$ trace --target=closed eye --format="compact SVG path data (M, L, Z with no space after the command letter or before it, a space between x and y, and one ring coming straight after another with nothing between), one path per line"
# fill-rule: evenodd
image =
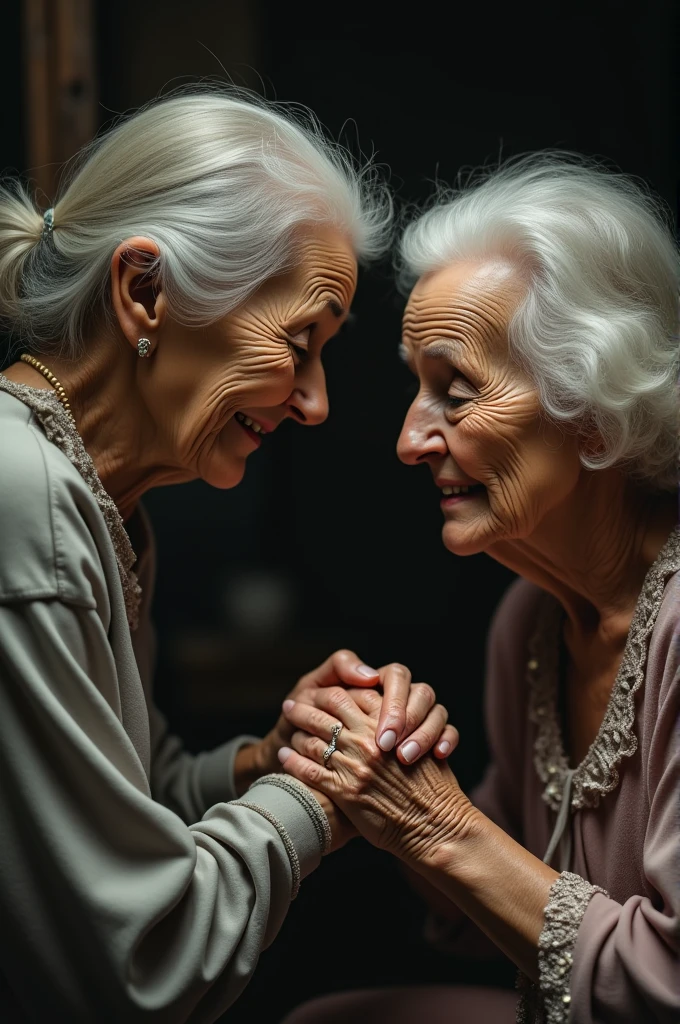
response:
M312 324L305 328L294 336L288 339L288 343L297 358L303 361L308 357L309 353L308 347L311 335L315 325Z

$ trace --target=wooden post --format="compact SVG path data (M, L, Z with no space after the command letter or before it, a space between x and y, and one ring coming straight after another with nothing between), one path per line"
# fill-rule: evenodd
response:
M97 128L97 92L95 74L93 0L23 0L23 36L26 113L27 162L29 176L34 180L46 206L53 202L61 165L93 137Z

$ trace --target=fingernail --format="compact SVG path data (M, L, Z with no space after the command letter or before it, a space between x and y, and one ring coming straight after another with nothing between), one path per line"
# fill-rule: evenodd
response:
M407 763L410 763L417 758L421 751L420 745L414 741L409 741L400 748L402 756Z
M288 699L283 702L282 706L282 710L286 713L290 712L295 705L295 701Z
M378 740L378 744L381 749L386 752L391 750L394 746L396 742L397 736L394 730L389 729L384 732Z
M360 664L356 669L357 673L363 676L372 677L378 675L378 671L364 664Z
M282 764L287 760L292 753L292 749L287 747L283 747L279 749L277 756L279 760Z
M439 744L437 749L443 756L447 756L451 752L452 748L451 744L447 741L444 741Z

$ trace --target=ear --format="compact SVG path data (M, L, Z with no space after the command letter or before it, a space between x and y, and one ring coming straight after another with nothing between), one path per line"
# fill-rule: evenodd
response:
M157 273L160 250L156 242L146 237L136 236L127 239L116 248L111 261L111 301L122 332L129 344L136 350L139 337L147 337L154 343L165 320L167 311L165 297L160 287Z

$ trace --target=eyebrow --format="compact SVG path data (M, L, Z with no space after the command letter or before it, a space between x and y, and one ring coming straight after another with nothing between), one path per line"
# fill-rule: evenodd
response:
M334 316L338 319L342 318L347 313L343 306L338 303L334 300L328 300L324 308L325 309L330 309Z
M438 359L443 358L460 359L462 347L458 342L442 340L433 342L421 350L421 354L429 358Z

